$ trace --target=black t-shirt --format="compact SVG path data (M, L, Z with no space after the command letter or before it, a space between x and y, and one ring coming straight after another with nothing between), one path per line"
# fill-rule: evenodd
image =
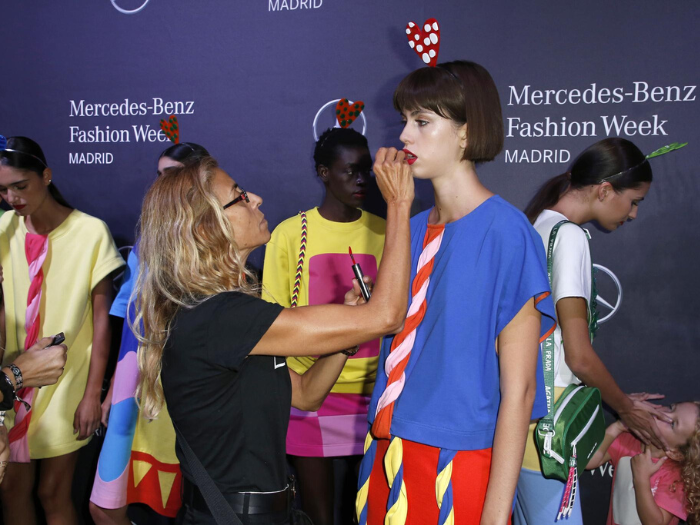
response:
M247 356L282 311L282 307L239 292L228 292L216 295L192 309L182 309L175 316L163 356L162 382L170 416L194 452L222 492L267 491L283 490L286 484L285 442L291 403L291 383L285 359L279 356ZM185 477L195 483L179 444L176 450Z

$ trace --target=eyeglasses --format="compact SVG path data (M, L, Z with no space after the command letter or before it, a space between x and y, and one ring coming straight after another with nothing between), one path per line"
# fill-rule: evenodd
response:
M242 201L243 201L249 204L250 200L246 191L241 189L240 190L240 195L233 200L223 206L224 210Z

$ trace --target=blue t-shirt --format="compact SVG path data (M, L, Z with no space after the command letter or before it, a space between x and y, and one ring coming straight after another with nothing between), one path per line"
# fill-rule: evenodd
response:
M530 299L550 292L546 271L546 259L541 239L522 213L498 196L493 196L467 215L454 222L446 224L440 248L435 257L427 295L427 312L417 330L414 346L405 372L406 384L394 407L390 435L436 447L454 450L478 450L492 447L500 400L498 356L495 345L498 335ZM411 218L412 283L415 275L427 228L429 209ZM390 336L383 339L376 382L369 410L369 422L373 423L379 398L384 391L388 377L383 367L394 338ZM552 298L548 296L535 305L542 314L541 335L549 333L556 322ZM547 413L541 357L539 353L537 379L538 385L532 418L542 417Z
M138 268L139 262L136 253L136 246L130 252L128 256L127 263L122 279L122 283L110 309L110 315L117 317L126 318L127 307L138 273Z

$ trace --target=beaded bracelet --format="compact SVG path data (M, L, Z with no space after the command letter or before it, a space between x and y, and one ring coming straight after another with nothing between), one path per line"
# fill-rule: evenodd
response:
M13 387L12 393L12 397L13 401L19 402L23 404L27 412L31 409L31 405L23 399L18 396L17 393L23 385L23 381L22 374L19 368L15 364L11 364L7 366L14 373L16 387L13 386L11 381L7 375L3 372L0 372L4 377L8 384Z
M10 363L9 367L12 372L13 372L15 379L16 388L15 389L16 391L20 390L23 386L23 378L21 370L15 365Z

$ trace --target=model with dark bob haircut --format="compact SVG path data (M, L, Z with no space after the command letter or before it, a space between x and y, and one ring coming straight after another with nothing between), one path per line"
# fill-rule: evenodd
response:
M493 160L503 147L504 137L500 101L493 79L483 66L462 60L413 71L399 84L393 102L406 124L400 136L404 150L379 149L374 164L399 162L408 164L414 177L432 181L436 206L414 216L411 222L412 285L409 294L412 299L402 332L385 338L379 358L379 369L369 409L371 427L360 472L357 511L359 525L390 523L412 525L453 522L461 524L508 523L530 420L547 412L539 377L539 339L553 330L554 316L540 238L522 213L485 187L476 173L477 163Z
M427 109L444 118L450 119L458 127L468 124L470 139L464 151L464 159L477 163L492 161L502 149L504 141L504 134L501 105L497 88L489 72L482 66L476 63L467 61L453 61L433 67L425 67L415 71L402 80L394 93L393 104L396 110L400 112Z

